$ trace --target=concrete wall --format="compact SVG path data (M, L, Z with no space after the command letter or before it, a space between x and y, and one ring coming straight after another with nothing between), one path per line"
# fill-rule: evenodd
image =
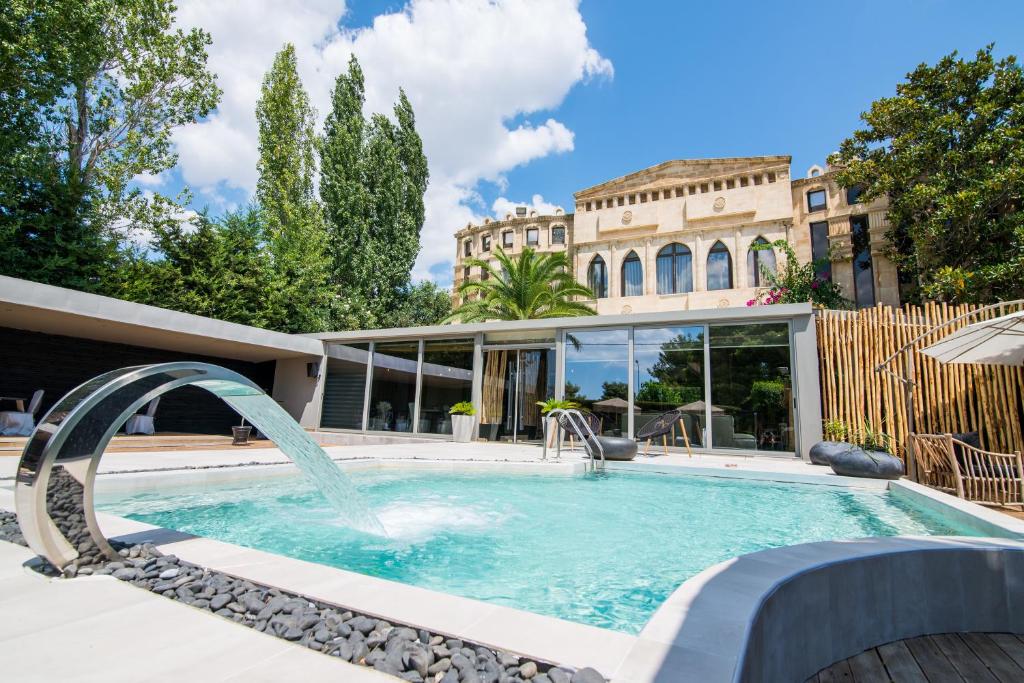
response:
M277 361L274 376L274 385L273 398L279 402L285 410L305 428L319 428L324 382L326 374L326 358L319 359L319 372L316 378L307 377L307 363L315 361L307 357L297 359L282 359Z

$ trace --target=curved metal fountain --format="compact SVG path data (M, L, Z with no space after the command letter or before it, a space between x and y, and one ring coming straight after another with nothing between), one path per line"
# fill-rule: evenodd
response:
M59 400L41 420L26 445L18 467L15 489L16 509L20 528L31 549L61 569L80 556L79 548L90 541L112 560L118 556L99 528L94 511L94 481L100 459L111 438L132 414L156 397L185 385L199 386L225 401L279 447L338 509L347 525L384 536L384 529L348 479L298 423L254 383L238 373L208 363L178 362L124 368L103 374L80 385Z

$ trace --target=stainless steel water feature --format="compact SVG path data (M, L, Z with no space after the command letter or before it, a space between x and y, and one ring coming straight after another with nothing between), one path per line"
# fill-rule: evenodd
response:
M154 398L184 385L198 386L221 398L264 434L304 472L339 511L345 524L371 533L384 534L384 529L345 475L295 420L248 378L224 368L206 363L178 362L123 368L97 376L68 393L42 418L25 447L18 468L15 487L16 509L20 528L31 549L61 569L77 558L90 541L111 559L117 556L97 524L93 506L94 481L99 461L109 441L130 416Z

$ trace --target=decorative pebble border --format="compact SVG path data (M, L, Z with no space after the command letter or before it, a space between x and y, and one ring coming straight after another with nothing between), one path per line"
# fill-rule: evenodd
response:
M129 545L112 542L121 559L112 561L102 555L89 537L73 534L80 557L64 569L64 577L108 575L163 596L212 613L257 630L355 664L367 666L414 683L605 683L605 678L593 668L574 669L518 656L465 640L389 622L341 607L201 567L162 553L150 543ZM0 540L27 545L18 525L16 515L0 509ZM45 561L39 570L54 577L61 572Z

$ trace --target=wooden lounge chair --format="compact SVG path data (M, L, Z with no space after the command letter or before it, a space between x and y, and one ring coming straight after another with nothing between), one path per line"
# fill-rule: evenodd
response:
M929 435L911 433L910 438L913 446L921 483L957 496L963 499L987 505L1012 506L1024 508L1024 469L1020 452L1009 454L989 452L953 438L951 434Z
M637 440L645 440L644 456L649 458L648 453L652 440L660 437L662 442L665 455L669 455L667 444L667 435L672 432L676 424L680 424L688 454L692 458L692 452L686 428L682 422L683 414L680 410L676 409L667 412L655 418L647 423L637 431L636 436Z

